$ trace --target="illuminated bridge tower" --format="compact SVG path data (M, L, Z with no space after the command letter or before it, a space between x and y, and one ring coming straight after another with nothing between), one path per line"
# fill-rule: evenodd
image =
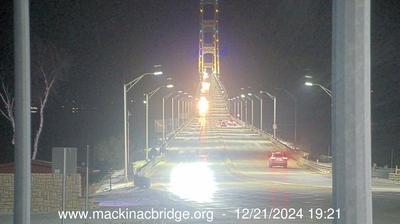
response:
M218 0L200 0L200 21L199 44L199 68L200 80L206 72L208 75L215 74L219 76L220 72L219 61L219 45L218 22L218 16L219 12L218 5Z

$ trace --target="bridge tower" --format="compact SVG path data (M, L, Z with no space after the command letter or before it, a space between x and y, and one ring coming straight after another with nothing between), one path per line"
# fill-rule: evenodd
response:
M218 0L200 0L200 21L199 44L199 72L201 81L205 73L208 75L215 74L219 76L220 72L219 61L219 44L218 21L219 13L218 4Z

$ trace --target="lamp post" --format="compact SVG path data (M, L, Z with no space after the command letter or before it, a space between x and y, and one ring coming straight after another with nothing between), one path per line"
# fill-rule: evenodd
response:
M171 97L171 112L172 110L171 115L171 130L174 131L175 129L174 110L175 112L174 107L175 107L174 103L176 97L177 98L184 92L180 90L179 92L178 90L178 94L175 94L177 95Z
M131 81L123 84L123 88L124 108L124 136L124 171L125 181L128 181L128 155L129 151L128 134L128 127L127 120L128 122L127 103L127 93L141 80L146 76L151 75L158 76L163 75L163 71L156 71L152 73L145 73L138 76L138 77Z
M250 97L254 94L250 93L248 93L248 97L247 97L251 102L251 125L254 126L254 103L253 98Z
M277 113L276 106L276 97L269 93L265 91L260 91L260 94L264 94L271 98L273 101L273 137L276 138L277 123L276 122L276 111Z
M329 95L330 98L332 98L332 91L320 84L311 82L309 81L305 82L305 85L308 86L317 86L321 88L327 95Z
M254 96L256 99L260 101L260 125L259 123L260 130L263 130L263 99L257 95L255 94L250 93L247 95L252 96Z
M148 160L149 144L149 101L154 94L155 94L161 89L165 87L166 88L173 88L174 86L170 84L171 85L161 86L159 87L150 92L145 94L145 111L146 109L145 118L145 127L146 131L145 140L146 146L145 144L146 160Z
M294 143L293 141L295 150L297 147L297 99L294 94L285 89L279 88L275 88L284 92L293 100L294 104Z
M163 144L166 142L166 138L165 121L165 100L172 96L173 94L174 93L170 93L168 94L162 98L162 126L163 126L162 130L162 134Z

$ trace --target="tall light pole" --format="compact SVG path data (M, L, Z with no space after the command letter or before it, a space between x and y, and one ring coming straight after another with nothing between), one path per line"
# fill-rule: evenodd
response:
M260 94L264 94L271 98L273 101L273 137L276 138L277 123L276 122L276 111L277 113L276 106L276 97L269 93L265 91L260 91Z
M294 104L294 147L296 150L297 146L297 99L294 94L285 89L279 88L275 88L284 92L293 100Z
M254 103L253 98L250 97L254 94L250 93L248 93L248 97L247 97L251 102L251 125L254 126Z
M307 81L306 83L305 81L305 85L308 86L317 86L321 88L324 92L332 98L332 91L320 84Z
M14 83L15 87L15 153L14 157L15 161L14 190L14 208L13 223L18 224L30 224L31 218L31 143L31 80L30 46L29 9L29 0L14 0L14 61L15 67L14 71L15 77Z
M161 86L159 87L150 92L145 94L145 111L146 109L145 118L145 127L146 131L145 136L145 146L146 160L148 160L149 144L149 106L150 102L149 101L154 94L155 94L161 89L165 87L166 88L173 88L174 86L170 84L171 85Z
M171 97L171 112L172 110L171 115L171 131L174 131L175 129L175 124L174 115L175 109L174 111L175 103L174 105L175 98L177 98L184 92L180 90L176 95Z
M172 92L168 94L162 98L162 127L163 125L162 129L162 133L163 145L166 141L166 137L165 122L165 100L172 96L173 94Z
M260 101L260 122L259 126L260 130L263 130L263 99L257 95L252 93L248 93L248 94L250 97L253 96L258 100Z
M141 80L146 76L151 75L157 76L162 75L163 75L163 71L156 71L152 73L145 73L138 76L138 77L131 81L123 84L123 88L124 108L124 171L125 181L128 181L128 155L129 151L128 134L127 119L128 121L127 106L127 93Z

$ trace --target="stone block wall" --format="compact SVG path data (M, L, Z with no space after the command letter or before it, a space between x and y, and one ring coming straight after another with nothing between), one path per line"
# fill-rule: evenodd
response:
M58 174L40 173L32 173L32 180L31 203L33 213L42 213L55 212L61 210L62 206L62 175ZM14 175L9 173L0 173L0 214L13 213L14 189ZM80 210L84 209L84 202L85 200L81 192L81 177L78 173L67 177L67 191L66 210Z

